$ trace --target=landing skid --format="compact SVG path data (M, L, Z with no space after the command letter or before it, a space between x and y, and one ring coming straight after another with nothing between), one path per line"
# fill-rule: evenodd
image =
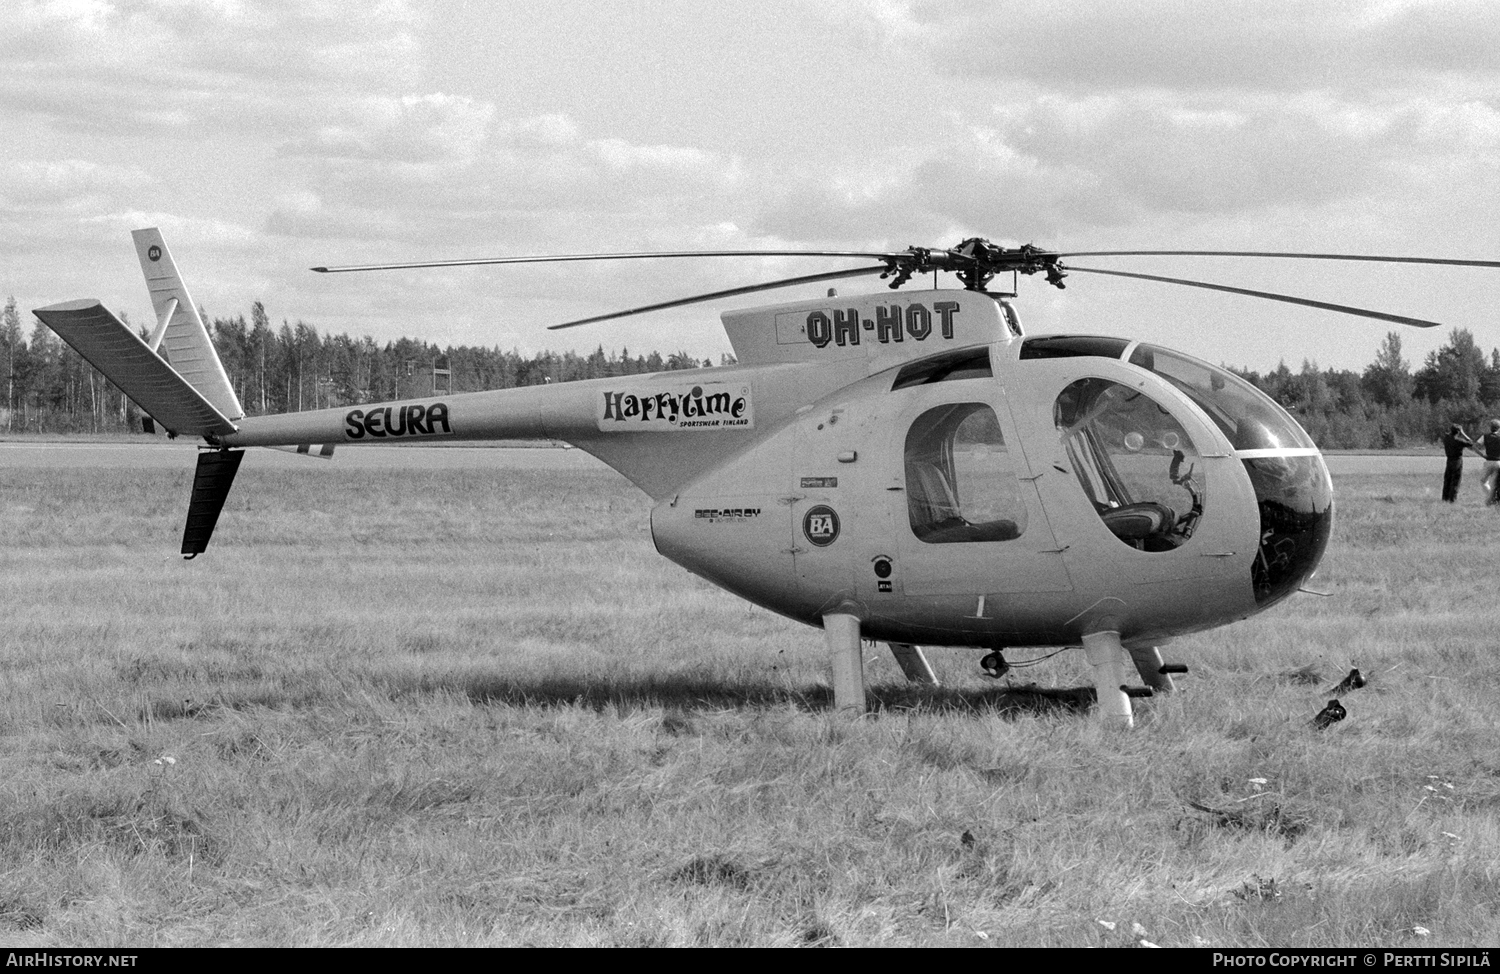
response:
M1185 668L1164 665L1159 649L1154 646L1124 646L1117 631L1105 631L1084 635L1083 647L1094 676L1098 713L1106 723L1128 728L1134 725L1131 697L1171 692L1175 689L1171 672L1184 672ZM823 615L825 639L832 671L835 711L859 716L867 712L862 641L858 616L848 612L833 612ZM910 682L938 687L939 683L920 646L893 642L888 644L897 662ZM1145 685L1145 690L1127 687L1127 661L1132 663Z

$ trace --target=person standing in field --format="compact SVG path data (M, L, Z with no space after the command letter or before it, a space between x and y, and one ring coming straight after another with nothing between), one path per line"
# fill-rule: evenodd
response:
M1466 433L1460 424L1454 422L1448 432L1440 438L1446 455L1446 463L1443 483L1442 500L1449 503L1456 503L1462 478L1464 453L1469 448L1474 446L1474 442Z
M1482 436L1475 446L1485 459L1482 484L1487 505L1497 504L1497 491L1500 491L1500 419L1493 419L1490 424L1490 431Z

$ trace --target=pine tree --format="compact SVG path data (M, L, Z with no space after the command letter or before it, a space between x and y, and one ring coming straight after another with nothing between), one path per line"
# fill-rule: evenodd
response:
M1412 400L1413 378L1408 364L1402 355L1402 343L1398 332L1388 332L1374 361L1364 371L1361 382L1365 395L1372 401L1389 409L1401 409Z
M16 298L12 295L8 299L0 316L0 344L4 345L6 365L6 389L5 418L7 431L13 429L13 415L16 403L15 392L15 368L17 352L21 342L21 333Z

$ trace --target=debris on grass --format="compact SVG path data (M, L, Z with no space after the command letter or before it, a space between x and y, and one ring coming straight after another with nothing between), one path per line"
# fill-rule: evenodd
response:
M1325 678L1315 664L1309 664L1298 669L1284 672L1279 676L1282 681L1300 685L1317 685L1325 682Z
M1216 807L1189 799L1184 800L1189 807L1210 816L1210 822L1214 827L1278 835L1290 842L1306 831L1308 824L1304 817L1286 808L1278 802L1272 801L1251 802L1250 799L1271 798L1272 794L1263 792L1237 803L1239 807Z
M801 935L802 946L815 947L836 947L841 944L837 934L829 924L821 920L814 919L804 928Z
M45 915L42 907L21 897L0 898L0 926L9 926L18 930L34 930L43 926Z
M714 854L695 858L671 873L670 878L673 882L706 886L718 886L742 890L747 889L753 884L754 872L731 857L718 854Z
M1263 878L1254 873L1251 880L1243 881L1240 887L1231 891L1236 898L1246 902L1273 902L1279 900L1282 894L1275 878Z
M1357 667L1351 669L1339 684L1331 692L1341 694L1365 687L1369 682Z
M1347 712L1338 699L1330 699L1324 709L1313 718L1312 723L1318 729L1325 729L1333 724L1346 719Z

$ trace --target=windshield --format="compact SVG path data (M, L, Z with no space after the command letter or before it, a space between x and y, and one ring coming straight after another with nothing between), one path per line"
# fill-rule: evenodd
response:
M1300 450L1317 452L1313 441L1291 416L1266 395L1249 383L1225 369L1216 367L1177 352L1157 346L1140 344L1131 355L1129 362L1161 376L1194 401L1224 433L1238 453L1254 450Z
M1267 606L1295 592L1315 572L1332 532L1334 509L1331 478L1322 457L1311 438L1288 413L1258 389L1232 373L1168 349L1142 344L1131 354L1129 361L1162 377L1192 399L1224 433L1244 465L1256 495L1260 518L1260 547L1251 575L1257 603Z

